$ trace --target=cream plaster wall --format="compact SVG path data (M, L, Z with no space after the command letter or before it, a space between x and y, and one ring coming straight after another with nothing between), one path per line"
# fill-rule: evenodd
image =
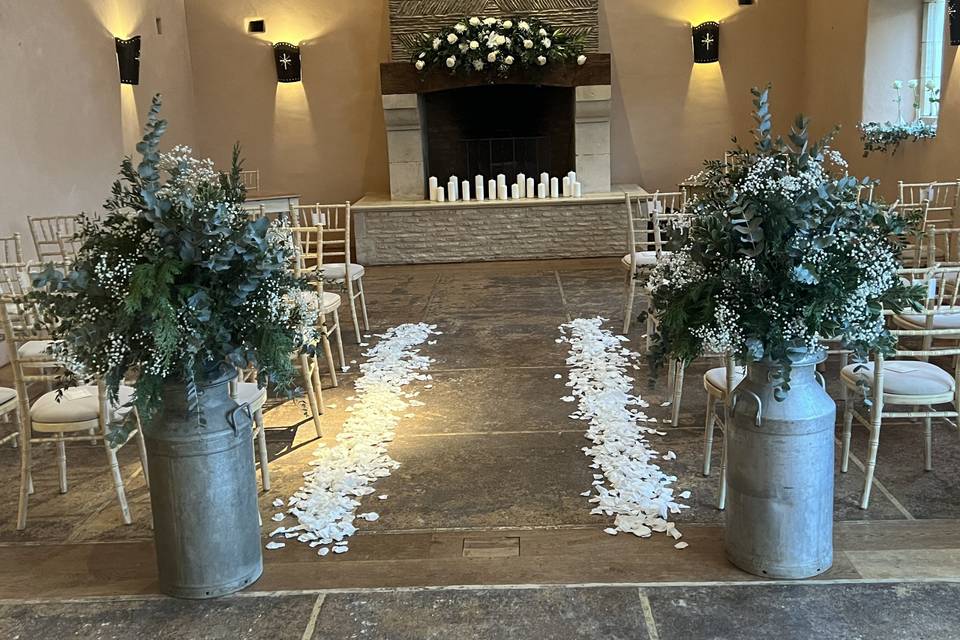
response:
M132 152L153 93L165 94L164 114L172 121L167 140L189 143L193 141L193 99L183 0L0 0L0 75L5 87L0 93L0 236L17 231L23 233L27 258L35 256L24 216L70 214L94 210L103 202L124 154ZM113 37L127 37L142 35L141 73L139 86L120 85ZM164 35L157 36L155 22L160 16Z

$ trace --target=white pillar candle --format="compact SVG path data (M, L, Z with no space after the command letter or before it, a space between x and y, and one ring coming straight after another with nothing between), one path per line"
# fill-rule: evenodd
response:
M497 178L497 182L498 190L500 186L506 186L505 177L507 177L503 174L498 174L496 180Z
M540 175L540 183L547 185L549 184L549 174L546 172L542 172Z
M541 199L545 199L547 196L546 185L542 182L537 185L537 198Z
M498 195L497 188L497 182L493 179L488 179L488 188L487 197L491 200L496 200Z
M461 192L460 196L463 201L470 201L470 184L468 180L463 180L461 184Z
M557 177L552 177L550 180L550 197L555 198L559 197L559 182Z
M572 171L569 171L567 175L570 179L571 185L578 181L577 180L576 172L571 170Z
M478 195L482 191L485 183L483 176L479 174L475 176L474 184L475 182L475 191Z
M447 197L450 202L456 202L458 199L459 186L457 181L453 178L451 178L447 186Z
M577 198L582 197L582 187L580 182L574 182L573 187L573 196Z
M523 198L526 197L526 178L525 174L521 173L517 175L516 183L518 187L519 198Z
M569 176L565 176L562 180L562 193L563 197L570 197L572 194L571 186L571 182Z
M532 177L526 179L525 194L525 198L534 198L536 194L535 193L534 179Z
M429 177L429 199L432 201L436 201L437 199L438 179L435 177Z
M519 199L521 196L520 197L519 185L515 183L511 185L511 198L515 199Z
M505 184L497 186L497 194L498 200L508 200L508 195L507 188Z
M485 197L485 190L482 181L476 185L475 200L480 201L484 201Z
M445 202L445 191L444 187L438 187L436 192L437 196L437 201L440 202Z

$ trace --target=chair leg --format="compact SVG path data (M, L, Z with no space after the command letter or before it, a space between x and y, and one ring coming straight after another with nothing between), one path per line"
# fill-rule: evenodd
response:
M867 457L864 486L860 507L864 510L868 508L874 478L879 442L880 428L880 424L875 424L871 429Z
M138 412L135 407L133 410L136 423L136 431L135 438L137 443L138 453L140 459L144 477L145 484L148 490L150 487L149 469L146 446L142 430L142 426Z
M925 457L925 471L932 471L932 418L927 416L924 420ZM928 410L932 410L932 408L928 408Z
M335 309L333 312L335 337L342 371L346 370L346 366L345 355L343 346L341 325L339 315L339 309Z
M63 433L58 434L58 440L56 444L57 450L57 456L59 483L60 494L67 494L68 488L66 461L66 456L65 443L63 439Z
M361 308L363 319L363 326L365 331L369 332L370 329L364 290L361 276L357 281L358 289L358 293L360 300Z
M851 442L851 438L853 415L853 405L852 401L848 400L844 403L844 417L842 437L841 468L841 472L845 474L848 470ZM843 388L846 389L845 383Z
M636 282L631 270L628 270L626 276L624 294L625 299L624 304L624 315L623 334L626 335L629 331L630 326L632 319L634 301L636 286Z
M265 436L265 432L262 409L255 411L253 417L257 434L258 454L260 466L262 486L264 491L269 491L271 487L268 451Z
M355 335L357 343L361 342L361 335L356 306L356 300L354 295L353 284L351 280L347 276L346 281L346 285L351 312L351 316L355 332Z
M312 417L318 437L321 435L320 416L322 404L322 394L318 402L316 394L317 389L313 383L312 374L310 367L310 358L304 354L300 356L300 361L303 380Z
M724 426L721 430L723 436L722 445L721 467L720 476L720 482L718 502L718 509L722 511L725 507L727 488L727 464L728 442L728 435Z
M650 313L650 305L648 301L646 324L646 336L645 340L647 354L652 350L653 336L656 331L656 327L652 313Z
M708 394L705 422L704 451L703 474L705 477L709 477L711 470L714 433L714 428L716 420L716 400Z
M128 525L132 524L132 521L125 493L124 485L117 458L116 452L104 438L104 446L111 471L119 504L121 509L124 524Z
M329 370L333 387L337 387L338 383L335 364L332 347L330 343L325 323L321 326L321 337L322 347L325 355L327 366Z
M685 363L681 362L677 362L674 383L672 403L672 416L671 420L673 428L678 426L681 402L682 398L685 369Z
M32 465L31 452L31 443L29 438L23 438L20 448L20 476L19 497L16 527L18 531L25 529L27 516L29 495L33 493L31 466Z

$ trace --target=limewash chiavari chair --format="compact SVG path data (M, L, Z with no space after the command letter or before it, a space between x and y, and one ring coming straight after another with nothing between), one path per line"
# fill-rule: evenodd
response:
M145 446L136 409L131 404L134 389L121 385L117 404L112 403L103 384L98 382L62 391L48 391L31 404L27 390L31 383L55 384L64 367L50 350L27 356L21 355L21 346L27 342L49 339L35 330L37 313L30 305L21 300L24 265L4 265L0 267L5 291L21 289L18 296L4 295L0 303L0 323L8 350L18 399L20 423L19 432L21 467L17 530L26 528L28 496L32 491L32 447L37 444L54 443L57 448L60 493L67 493L66 442L98 441L103 444L112 476L115 490L125 525L132 522L116 452L131 439L136 439L145 481L149 485ZM108 438L109 422L125 419L131 411L135 427L126 441L117 447L110 445Z
M237 369L238 377L229 383L229 389L232 399L241 405L247 406L254 423L253 434L257 444L257 455L260 467L262 487L265 492L270 490L271 484L269 469L269 456L266 441L263 414L263 409L267 400L267 389L265 384L262 388L257 381L247 381L244 371Z
M323 226L323 262L319 267L324 280L338 286L347 293L357 343L362 342L356 300L360 301L364 329L369 332L369 323L363 283L365 267L352 261L351 235L352 213L350 201L339 205L305 205L291 206L291 223L300 226Z
M247 192L255 192L260 190L260 174L259 170L241 170L239 173L241 182Z
M705 420L703 476L710 476L715 427L719 427L723 434L718 503L719 510L725 509L726 487L727 446L728 440L725 429L729 419L730 389L735 389L746 376L746 367L735 365L733 358L726 356L724 366L710 369L704 375L703 380L704 388L707 394L707 403ZM724 410L720 413L717 412L717 404L722 404Z
M28 221L38 261L43 262L54 261L59 262L73 260L79 247L75 237L78 227L78 216L61 216L33 217L27 216Z
M241 207L249 220L256 220L260 218L266 217L264 206L261 204L252 204L244 203Z
M918 349L897 348L894 359L887 360L881 353L874 354L872 362L847 365L841 372L841 379L848 391L871 399L867 412L860 412L853 401L847 402L844 413L841 472L848 471L852 425L854 420L866 427L869 433L864 486L860 506L864 509L868 508L875 471L882 423L884 419L923 419L925 452L924 466L927 471L932 470L932 419L943 418L955 429L960 403L960 310L957 287L944 286L960 277L960 267L934 267L922 270L916 269L902 271L904 277L928 286L930 293L927 308L915 315L923 318L916 325L890 330L898 338L919 338L921 343ZM953 373L929 362L929 358L943 358L952 357ZM932 347L933 340L948 341L945 347ZM904 407L898 411L890 411L887 405ZM934 406L950 404L954 406L938 410ZM938 329L937 324L930 318L940 318Z
M912 221L911 230L899 238L903 244L901 258L905 267L914 268L926 266L925 262L927 255L925 234L928 227L929 201L925 200L918 203L905 203L898 201L891 206L891 210L896 212L900 217Z
M10 236L0 237L0 263L5 264L20 264L24 263L21 234L15 233Z
M958 198L960 198L960 181L931 182L923 183L907 183L901 180L898 184L899 188L899 203L906 205L919 205L925 200L929 201L928 218L931 223L945 223L949 227L960 226L960 221L957 217L958 213Z
M685 203L682 192L658 193L651 194L625 194L627 218L627 243L628 253L622 258L622 263L626 270L624 297L624 315L623 334L628 333L632 319L638 284L637 280L642 271L650 269L657 264L664 253L661 235L654 225L653 219L654 213L683 212ZM648 316L647 331L647 345L649 349L651 339L652 319ZM646 292L645 283L641 283L643 291Z
M336 339L341 368L346 369L339 312L342 301L339 294L324 291L323 278L310 278L314 288L315 299L319 312L318 327L326 359L334 388L339 384L330 339L331 334ZM294 274L299 277L304 277L317 270L323 259L323 244L322 239L324 231L322 226L290 227L295 249ZM333 324L328 326L327 315L333 316Z
M876 184L870 184L868 185L862 185L858 187L858 192L857 199L858 203L872 203L874 199Z

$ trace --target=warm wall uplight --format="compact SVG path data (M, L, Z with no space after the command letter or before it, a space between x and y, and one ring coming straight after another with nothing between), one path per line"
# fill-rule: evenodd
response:
M960 46L960 0L949 0L947 9L948 13L951 45L956 46Z
M278 82L299 82L301 79L301 63L300 50L299 46L284 42L280 42L273 45Z
M706 22L693 27L692 34L694 57L694 63L713 63L719 61L719 50L720 42L719 23L715 22Z
M139 81L140 53L141 45L141 40L140 36L135 36L127 40L115 38L120 80L123 84L137 85Z

